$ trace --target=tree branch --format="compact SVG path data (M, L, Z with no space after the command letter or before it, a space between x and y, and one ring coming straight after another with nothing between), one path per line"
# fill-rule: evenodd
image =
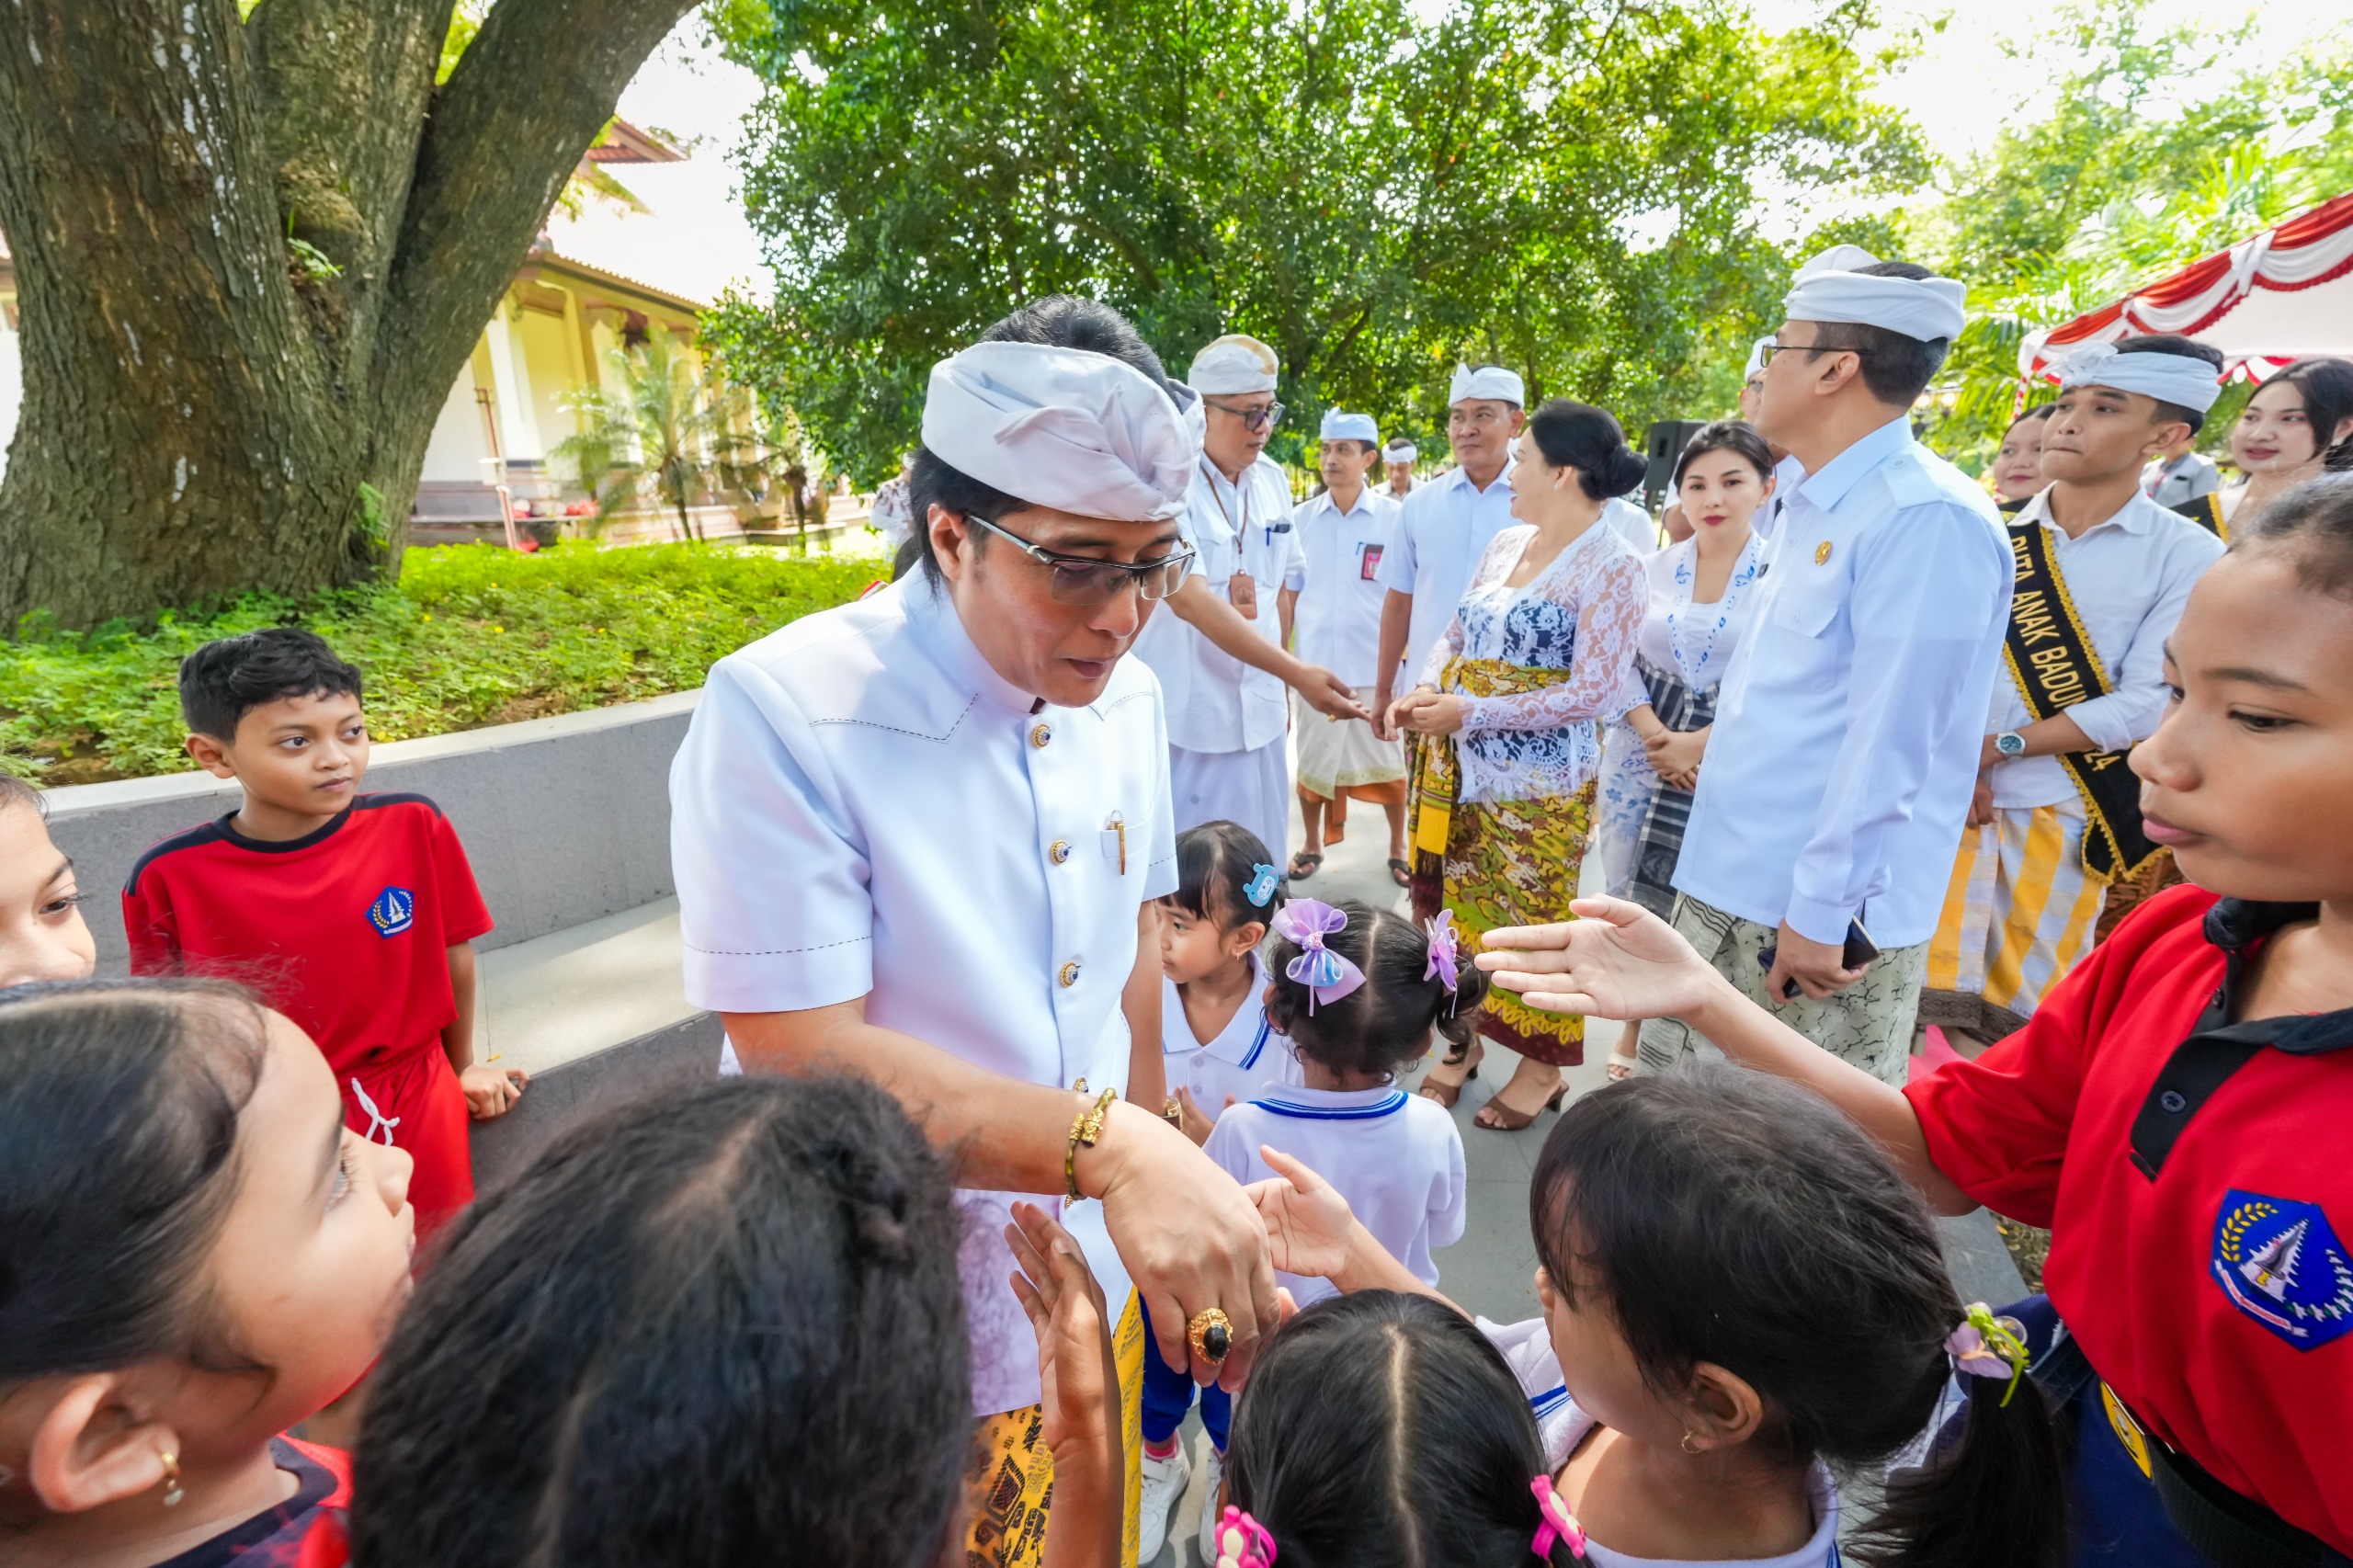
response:
M438 53L449 22L450 0L263 0L246 21L261 90L261 108L273 165L275 198L292 236L316 246L341 272L300 283L331 370L343 392L371 381L379 313L409 189Z
M380 385L390 397L431 396L437 408L579 159L608 118L621 88L696 0L500 0L438 96L417 150L415 172L392 265L386 297L388 329ZM392 418L415 414L404 408L384 411Z

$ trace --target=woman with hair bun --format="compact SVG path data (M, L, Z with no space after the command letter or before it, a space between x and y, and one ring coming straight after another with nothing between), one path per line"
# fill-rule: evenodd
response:
M1392 704L1387 722L1411 733L1413 908L1425 920L1449 909L1473 951L1488 929L1565 918L1588 841L1600 756L1597 720L1615 714L1646 605L1646 580L1637 554L1603 520L1607 502L1637 487L1647 467L1606 410L1557 399L1535 410L1510 477L1512 526L1491 541L1449 628L1429 653L1417 687ZM1583 1062L1583 1019L1537 1012L1500 991L1488 996L1477 1030L1520 1055L1518 1071L1475 1119L1480 1127L1505 1131L1527 1127L1564 1095L1558 1069ZM1451 1107L1483 1048L1477 1040L1431 1070L1420 1092Z

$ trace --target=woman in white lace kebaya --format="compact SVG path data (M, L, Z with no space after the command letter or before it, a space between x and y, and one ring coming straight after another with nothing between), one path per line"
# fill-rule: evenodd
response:
M1491 541L1448 630L1432 650L1416 687L1392 705L1389 723L1411 733L1413 904L1424 919L1448 908L1474 949L1487 929L1566 920L1588 840L1601 748L1598 722L1618 715L1648 594L1639 557L1601 518L1605 501L1632 491L1645 472L1613 417L1598 408L1557 399L1536 410L1511 475L1513 526ZM1515 994L1491 993L1478 1031L1519 1053L1521 1068L1475 1119L1481 1127L1508 1131L1527 1126L1563 1093L1558 1068L1583 1061L1583 1019L1528 1009ZM1478 1060L1479 1045L1433 1068L1420 1092L1450 1107Z

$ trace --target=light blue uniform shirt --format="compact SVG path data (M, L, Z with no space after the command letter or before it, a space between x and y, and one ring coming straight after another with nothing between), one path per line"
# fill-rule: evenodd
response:
M1926 941L1934 934L1972 790L2012 586L2013 566L1997 509L1978 485L1911 438L1908 412L1862 438L1785 494L1754 619L1726 673L1674 883L1684 893L1740 917L1835 944L1857 917L1886 950Z

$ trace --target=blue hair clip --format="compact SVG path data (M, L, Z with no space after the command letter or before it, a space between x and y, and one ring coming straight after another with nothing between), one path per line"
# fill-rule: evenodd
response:
M1245 888L1245 895L1253 907L1263 908L1271 901L1278 883L1279 874L1274 866L1259 863L1253 866L1255 876Z

